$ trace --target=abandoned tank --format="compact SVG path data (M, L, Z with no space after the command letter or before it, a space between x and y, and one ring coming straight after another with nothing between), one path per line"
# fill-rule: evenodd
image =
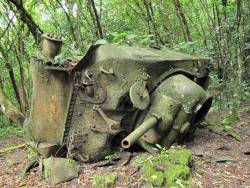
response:
M154 146L158 144L168 149L173 142L185 139L192 135L198 125L207 113L213 100L206 91L208 84L208 76L209 72L207 67L208 59L203 57L193 56L167 49L160 50L151 48L144 48L106 44L107 45L92 45L82 58L67 58L59 63L56 58L60 51L62 40L47 35L43 40L43 46L41 51L31 57L30 67L33 83L31 110L27 129L39 152L45 157L61 155L82 162L92 162L100 160L110 153L111 149L118 148L129 149L136 145L150 152L154 152Z

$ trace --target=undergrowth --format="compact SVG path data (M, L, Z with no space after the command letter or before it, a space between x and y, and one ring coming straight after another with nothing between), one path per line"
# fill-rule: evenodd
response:
M19 137L23 137L24 133L23 129L22 128L17 126L9 121L3 116L0 115L0 139L4 139L6 136L11 135L15 135Z
M190 165L191 157L191 153L189 150L181 148L174 149L168 149L170 150L163 149L159 155L152 156L146 157L139 157L135 160L134 165L140 167L142 170L142 179L145 183L146 187L185 187L189 186L192 182L191 172Z
M113 186L117 179L117 176L113 175L95 175L93 178L93 183L94 187L99 188L106 188L113 187Z
M212 107L216 110L223 109L233 110L232 109L238 108L242 105L242 101L244 101L249 100L250 96L250 84L246 81L241 81L239 84L239 81L233 79L225 81L218 79L218 77L214 75L216 74L210 73L210 80L209 91L210 93L213 97L213 103Z

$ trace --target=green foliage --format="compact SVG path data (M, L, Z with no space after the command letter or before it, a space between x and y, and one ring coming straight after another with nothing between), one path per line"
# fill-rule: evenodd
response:
M99 188L108 188L113 186L117 179L117 176L111 175L95 175L93 178L93 183L94 187Z
M226 127L237 124L239 122L239 118L237 113L234 109L233 111L231 111L227 114L224 116L223 117L221 123L222 126Z
M240 120L236 111L234 110L230 112L224 116L223 117L221 121L221 125L223 126L225 132L230 136L234 138L239 141L242 141L242 139L241 139L239 134L230 126L235 125L240 122Z
M240 106L242 101L249 99L250 95L250 84L245 81L241 81L240 85L236 80L232 79L226 82L222 80L218 79L218 77L213 73L211 73L210 76L211 80L209 88L211 94L214 98L213 103L213 107L216 109L226 108L231 109L231 110Z
M64 60L66 59L71 59L69 58L75 59L77 57L82 57L82 52L80 52L80 50L75 47L75 43L73 41L73 43L63 47L61 53L54 58L55 62L56 63L61 64L66 61Z
M230 136L234 138L238 141L242 141L242 140L239 134L234 130L233 125L236 125L240 123L240 119L239 118L236 110L232 110L223 116L222 117L220 121L219 121L215 119L210 118L206 120L208 126L211 126L210 129L211 130L216 133L220 135L226 135Z
M247 113L250 113L250 106L247 106L242 109L246 110Z
M145 181L146 185L160 187L164 186L167 187L187 187L192 182L191 175L191 170L189 166L191 158L191 153L189 150L180 148L172 149L167 150L161 147L160 146L161 151L161 155L146 157L148 158L142 157L138 158L134 161L136 166L142 167L143 173L142 179Z
M104 44L108 44L108 42L104 39L98 39L95 43L96 45L101 44L99 45Z
M22 3L32 19L44 32L57 34L65 39L61 54L56 57L55 62L60 63L63 59L78 56L82 57L90 44L104 44L108 43L121 45L169 47L192 54L196 54L203 55L211 59L209 66L211 73L211 84L209 89L214 97L213 107L217 109L224 108L232 109L241 105L242 100L249 99L250 95L250 88L247 70L249 69L249 64L245 60L244 48L246 36L250 35L250 26L249 22L250 14L250 1L241 1L240 10L237 6L237 1L232 1L228 2L226 7L222 5L221 1L192 1L186 0L180 1L183 14L186 20L186 26L189 30L191 40L185 40L184 26L181 18L172 0L160 1L109 0L101 1L95 1L98 18L93 15L93 8L90 7L88 1L49 1L27 0ZM32 85L29 72L29 59L31 55L39 50L40 46L36 44L36 38L35 40L26 24L22 22L20 10L9 1L0 1L0 33L1 39L0 46L3 50L0 53L0 86L14 105L19 106L17 98L10 77L9 70L6 65L7 62L12 66L17 86L22 81L28 93L28 98L30 98ZM100 23L100 28L103 33L103 39L98 33L97 18ZM23 68L24 80L22 80L20 68ZM23 53L19 49L24 49ZM241 10L240 15L237 11Z
M107 160L112 161L116 156L116 154L110 154L106 156L105 155L105 160Z
M155 43L154 37L155 36L150 34L138 35L133 33L127 32L111 32L107 34L107 37L110 42L111 43L121 45L134 45L145 46L149 46Z
M19 137L23 137L24 136L24 132L22 128L21 127L17 127L17 126L9 122L10 121L6 119L6 117L0 115L0 139L4 139L6 136L11 135L15 135Z
M175 50L184 52L190 54L195 54L195 53L200 55L204 55L207 56L208 54L204 52L204 50L200 44L198 43L200 42L195 41L197 42L189 42L185 43L185 42L180 43L177 45L173 46L173 47Z
M214 127L219 125L221 123L217 121L217 120L209 118L210 119L206 119L206 123L210 126Z
M28 146L28 149L25 153L28 159L33 159L39 156L39 154L36 148L30 146L29 148Z

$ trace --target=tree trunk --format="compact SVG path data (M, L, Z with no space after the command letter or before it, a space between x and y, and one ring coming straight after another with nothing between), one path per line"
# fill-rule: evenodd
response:
M159 33L157 30L157 28L154 20L153 13L153 9L150 2L147 1L149 0L143 0L143 3L146 10L148 22L150 26L150 22L151 23L155 38L156 43L158 46L159 42L164 45L164 42L163 42Z
M93 27L94 29L96 39L97 38L99 37L99 34L96 22L95 16L91 7L91 5L90 0L88 0L87 3L87 9L89 13L92 20Z
M13 90L14 90L17 101L20 107L21 110L22 108L21 100L19 92L17 85L16 79L15 78L14 71L12 66L8 61L8 56L6 52L4 50L2 46L0 46L0 51L2 55L3 59L4 62L9 74L10 78L13 88Z
M201 7L201 9L204 15L207 19L207 26L210 30L208 33L210 34L211 42L212 45L215 51L214 59L215 59L217 63L217 67L214 67L217 69L217 73L218 77L219 78L223 80L225 75L224 74L223 66L225 63L224 64L223 52L221 43L219 38L217 34L213 32L215 31L217 26L215 21L213 17L210 14L209 8L207 2L202 0L199 0L199 3Z
M9 74L13 89L14 89L15 95L17 100L20 107L21 110L22 108L22 106L20 94L18 89L16 79L15 77L13 68L11 64L7 62L5 62L6 67L8 70Z
M25 117L9 100L5 95L1 87L0 90L0 110L7 118L20 126L22 126L24 121Z
M75 32L75 27L73 22L71 18L71 13L70 15L64 7L61 1L60 0L56 0L57 3L59 4L63 11L66 17L68 23L70 27L71 32L70 32L72 35L73 41L75 42L76 46L76 48L80 48L80 44L78 40L77 39ZM69 2L65 2L67 7L68 11L70 11L74 8L72 7L67 3Z
M19 29L18 44L18 48L16 51L16 56L18 61L20 77L20 84L18 84L19 88L18 86L21 102L21 110L25 115L29 108L28 96L26 88L26 84L24 68L23 69L24 53L25 53L24 51L25 45L24 47L23 29L23 24L21 20L19 20Z
M148 33L151 35L152 34L149 21L147 18L147 17L144 12L140 5L140 3L135 0L133 3L135 3L136 7L135 7L128 2L130 1L125 2L127 3L127 6L128 4L130 8L133 9L134 13L136 13L141 19L147 28L148 29Z
M3 79L0 73L0 89L3 89Z
M237 46L237 50L236 54L237 54L238 72L238 79L240 85L242 79L243 65L243 60L241 58L241 43L239 35L240 33L241 24L242 20L241 5L241 0L237 0L236 15L236 22L237 20L236 27L236 33L238 34L237 37L236 42Z
M99 36L102 40L104 38L102 28L100 22L99 15L98 17L97 9L96 9L94 0L89 0L92 8L93 10L94 15L97 28L98 30Z
M184 36L185 41L188 42L192 41L192 39L188 25L186 18L184 14L183 9L179 0L173 0L173 2L176 12L177 15L181 24Z
M22 0L7 0L8 2L14 4L16 8L19 13L20 13L21 19L28 27L29 30L32 34L35 39L36 42L39 43L41 39L41 35L43 32L41 28L36 24L31 16L26 10L23 5L23 4Z

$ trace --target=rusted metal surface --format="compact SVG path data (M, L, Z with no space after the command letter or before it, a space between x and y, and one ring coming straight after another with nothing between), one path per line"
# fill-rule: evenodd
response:
M211 105L211 99L206 91L208 80L207 58L193 56L165 49L161 50L124 46L107 45L92 45L82 59L64 59L60 64L54 59L48 59L39 54L33 57L31 63L33 84L34 84L32 101L31 120L31 134L36 142L42 141L66 146L67 156L83 162L99 160L109 153L113 148L118 146L126 136L129 143L126 149L135 144L139 145L148 151L153 151L152 147L156 144L160 144L168 148L176 140L185 138L189 133L194 131L197 125L205 116Z

